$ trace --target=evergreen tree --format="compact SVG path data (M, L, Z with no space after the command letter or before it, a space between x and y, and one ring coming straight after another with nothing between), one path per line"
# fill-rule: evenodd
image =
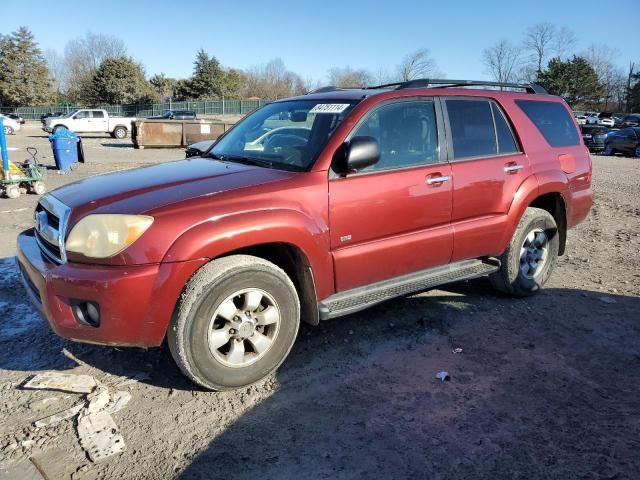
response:
M194 64L194 72L191 81L191 93L194 99L202 99L219 97L223 95L225 73L217 59L213 56L209 57L207 53L201 48L197 54Z
M28 28L23 26L8 36L0 38L0 103L12 106L42 104L51 100L52 95L50 78L47 64L37 43L34 39L34 36Z
M586 108L591 109L598 104L604 93L604 88L592 66L583 58L574 55L572 59L564 61L556 57L549 62L547 71L539 73L538 81L549 93L560 96L574 109Z
M152 103L155 96L151 85L146 81L143 68L128 57L106 58L99 66L92 79L92 103L98 104L102 103L107 104Z

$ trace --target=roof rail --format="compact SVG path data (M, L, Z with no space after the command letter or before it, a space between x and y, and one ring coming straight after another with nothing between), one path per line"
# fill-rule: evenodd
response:
M427 88L431 87L442 88L457 87L482 86L524 89L527 93L538 94L545 94L549 93L541 86L535 83L526 83L522 84L514 83L487 81L464 80L442 79L416 79L403 82L399 82L369 87L369 89L376 89L392 87L396 87L396 89L419 88Z

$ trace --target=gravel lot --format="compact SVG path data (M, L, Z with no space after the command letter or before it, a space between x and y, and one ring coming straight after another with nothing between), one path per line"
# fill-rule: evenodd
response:
M569 233L567 251L546 289L533 299L515 300L496 295L482 279L396 301L313 328L303 325L291 355L276 375L255 386L234 392L214 393L199 390L181 375L166 349L122 349L76 344L54 336L28 305L14 265L15 235L30 224L37 197L28 195L16 200L0 199L0 479L14 478L29 465L36 465L44 478L163 478L206 479L305 478L638 479L640 458L640 159L594 157L595 206L588 220ZM49 370L91 375L108 386L121 381L117 377L137 375L139 380L122 387L133 395L131 402L114 416L127 444L125 453L98 463L91 463L78 443L73 420L37 430L31 422L77 403L79 395L22 389L25 380L36 373ZM89 163L66 176L51 170L48 182L50 188L91 175L182 157L181 150L133 150L128 142L96 137L84 140ZM24 146L38 146L44 163L53 164L48 143L35 126L9 138L12 159L25 159ZM434 377L441 369L449 372L451 380L443 383Z

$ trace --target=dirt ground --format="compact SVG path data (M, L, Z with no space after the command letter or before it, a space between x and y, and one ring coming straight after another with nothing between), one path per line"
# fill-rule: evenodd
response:
M28 304L14 264L16 233L30 225L35 196L0 202L0 478L14 478L29 465L36 465L44 478L229 479L281 478L578 479L637 479L640 466L640 159L594 157L595 207L587 220L569 233L567 250L545 290L533 298L517 300L496 295L483 278L396 301L313 328L304 324L290 357L275 375L260 384L233 392L211 393L197 388L181 375L166 349L120 349L71 343L52 334ZM124 388L133 394L130 404L113 416L126 441L126 452L99 463L90 462L78 442L73 420L37 430L31 422L77 403L79 395L23 389L24 381L42 370L89 374L109 386L121 381L120 376L139 376ZM182 151L128 149L126 142L95 138L86 140L89 163L70 175L49 174L51 187L97 173L181 157ZM10 140L9 147L35 144L50 156L47 141L33 128ZM434 376L445 369L452 379L443 383ZM11 157L24 158L24 150L16 150Z

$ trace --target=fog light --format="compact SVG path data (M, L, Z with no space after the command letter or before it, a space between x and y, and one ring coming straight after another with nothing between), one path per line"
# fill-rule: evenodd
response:
M72 308L77 321L82 324L94 327L99 327L100 323L100 316L99 305L95 302L90 301L72 300Z

